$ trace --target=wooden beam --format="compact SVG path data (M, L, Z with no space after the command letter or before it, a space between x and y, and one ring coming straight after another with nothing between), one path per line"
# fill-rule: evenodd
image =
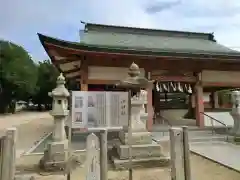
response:
M80 79L81 77L81 75L78 75L69 77L66 75L64 76L68 79Z
M70 63L80 61L82 60L80 59L70 57L66 57L66 59L58 60L54 60L54 64L58 65ZM54 59L54 56L53 57Z
M240 86L240 82L238 83L224 82L202 82L203 86L206 87L226 87L235 88L239 88Z
M73 68L75 69L72 69L68 70L62 72L65 74L69 74L74 73L80 71L80 68Z
M195 83L196 81L196 77L192 77L176 76L166 76L156 75L152 75L152 79L155 80L163 82L170 82L168 81L177 82L182 82Z
M56 44L46 43L47 49L54 49L61 55L66 55L76 60L54 60L54 64L61 63L66 63L74 61L78 61L80 57L84 56L89 57L88 62L89 60L89 65L111 66L113 65L119 67L129 67L133 60L141 67L146 68L148 65L150 69L158 69L175 70L179 69L186 70L199 71L204 69L208 70L212 70L239 71L240 69L240 62L236 59L227 57L220 57L220 58L208 56L209 57L182 57L170 55L165 56L161 55L146 55L134 54L122 53L102 52L87 50L75 49L61 46ZM50 59L55 59L52 55ZM96 61L101 60L102 61Z
M95 85L100 84L98 85L103 84L114 85L120 80L104 80L92 79L88 79L87 82L89 84L97 84Z

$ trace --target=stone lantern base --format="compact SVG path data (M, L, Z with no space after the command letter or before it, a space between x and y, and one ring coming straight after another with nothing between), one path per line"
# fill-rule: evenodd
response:
M133 116L131 117L133 118L131 122L132 132L131 142L132 150L132 162L134 167L143 166L141 167L148 166L168 166L170 161L169 162L169 158L163 155L161 146L155 142L153 142L151 132L148 132L146 128L146 121L147 117L147 113L140 113L141 105L141 101L132 101L132 105L131 110ZM111 153L111 159L113 162L116 169L127 169L129 166L129 144L128 133L125 129L119 132L119 141L115 141L113 149Z
M40 168L48 171L55 170L61 170L65 169L68 161L68 153L69 155L68 148L68 140L63 140L65 141L57 142L52 142L48 144L46 150L44 151L44 155L42 159L40 161Z

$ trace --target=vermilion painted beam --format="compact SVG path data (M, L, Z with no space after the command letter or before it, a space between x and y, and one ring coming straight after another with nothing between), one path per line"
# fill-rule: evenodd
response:
M177 82L184 82L195 83L196 81L196 77L189 77L173 76L160 76L160 75L158 76L154 75L153 77L152 75L152 79L157 80L163 82L170 82L168 81Z
M191 57L186 57L166 56L140 55L134 54L120 53L102 52L90 51L88 50L74 49L53 44L49 43L45 43L48 50L53 49L60 54L64 54L70 57L83 56L90 56L89 60L88 58L89 64L93 65L102 64L102 66L107 66L109 62L109 64L114 63L109 60L97 62L92 57L96 56L98 60L103 59L107 57L115 60L115 65L121 67L125 66L129 67L129 61L138 61L139 66L142 67L148 66L149 69L170 69L168 70L180 69L198 71L202 69L211 70L226 70L230 71L233 70L237 71L240 70L240 62L235 59L230 59L208 58L198 57L194 59ZM124 64L128 62L128 64L128 65ZM126 60L127 62L122 62ZM56 61L53 62L56 63Z

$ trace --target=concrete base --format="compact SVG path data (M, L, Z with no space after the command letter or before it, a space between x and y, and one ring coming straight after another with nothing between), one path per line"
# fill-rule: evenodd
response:
M132 157L137 159L140 158L158 157L160 157L162 155L161 152L161 146L159 144L153 143L151 144L145 144L133 145L132 148ZM123 160L124 159L128 159L129 157L129 146L127 145L123 145L120 144L116 145L117 152L119 156L119 159Z
M139 144L150 144L152 143L152 139L151 134L150 132L133 132L132 135L132 145ZM122 130L119 134L119 139L121 140L122 144L128 144L128 133L123 131Z

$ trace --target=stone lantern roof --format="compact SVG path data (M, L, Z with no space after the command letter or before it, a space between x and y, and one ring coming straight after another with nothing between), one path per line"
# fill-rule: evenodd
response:
M153 81L149 80L144 77L141 77L140 75L140 71L139 66L135 63L133 62L129 68L128 73L128 77L126 79L119 81L116 85L116 86L124 88L133 89L139 89L140 91L140 88L147 88L152 87Z
M65 78L62 73L61 73L57 79L57 83L56 81L57 87L51 92L49 92L49 96L54 97L69 97L70 95L70 94L66 88L65 87Z

